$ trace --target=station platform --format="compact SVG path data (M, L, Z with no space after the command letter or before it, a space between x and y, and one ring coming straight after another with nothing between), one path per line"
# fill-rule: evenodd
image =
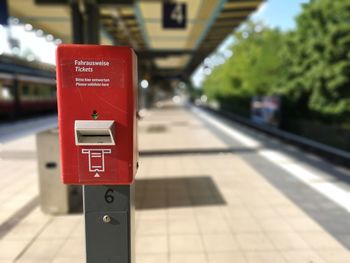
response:
M335 166L314 156L209 113L199 108L164 103L149 111L139 123L140 166L136 181L136 262L141 263L294 263L350 263L350 232L349 171ZM84 223L82 214L58 216L47 215L41 212L38 202L38 186L35 139L34 133L0 144L0 262L52 262L56 263L71 262L84 262Z

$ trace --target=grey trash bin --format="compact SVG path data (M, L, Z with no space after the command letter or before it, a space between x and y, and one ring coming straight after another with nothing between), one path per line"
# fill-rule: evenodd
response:
M62 184L60 176L59 149L58 129L53 129L38 133L36 137L38 164L39 179L40 201L42 211L51 214L66 214L72 212L77 212L81 211L82 205L82 193L81 186L75 185L70 186Z

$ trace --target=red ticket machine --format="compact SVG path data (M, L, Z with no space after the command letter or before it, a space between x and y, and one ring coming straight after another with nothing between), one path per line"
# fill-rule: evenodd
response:
M132 183L136 172L138 155L137 146L137 130L136 118L137 96L137 61L136 56L132 49L125 47L86 45L60 45L57 50L57 71L58 105L60 147L62 179L65 184L104 185L123 185Z

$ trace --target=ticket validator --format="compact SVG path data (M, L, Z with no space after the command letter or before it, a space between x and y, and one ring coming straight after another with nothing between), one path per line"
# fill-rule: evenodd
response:
M84 205L86 236L86 250L87 262L134 262L133 229L134 204L133 199L133 183L138 163L136 110L137 106L137 59L133 50L127 47L122 47L91 45L60 45L57 49L57 73L59 129L61 170L62 183L84 185Z

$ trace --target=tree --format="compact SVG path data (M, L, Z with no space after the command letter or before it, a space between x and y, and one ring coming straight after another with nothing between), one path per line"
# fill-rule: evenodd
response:
M309 4L304 5L303 11L297 19L297 29L286 37L286 42L283 54L284 58L284 72L281 76L279 92L285 95L292 101L296 103L304 101L305 105L311 112L336 120L349 116L350 112L350 2L341 0L311 0Z
M243 29L234 34L234 43L231 48L233 55L222 65L215 67L204 83L204 90L209 99L214 99L218 100L227 107L234 108L236 111L243 107L245 112L249 112L249 106L251 98L256 95L265 95L273 93L275 90L276 83L281 73L281 58L278 54L283 40L283 34L277 30L268 28L260 23L248 22Z

